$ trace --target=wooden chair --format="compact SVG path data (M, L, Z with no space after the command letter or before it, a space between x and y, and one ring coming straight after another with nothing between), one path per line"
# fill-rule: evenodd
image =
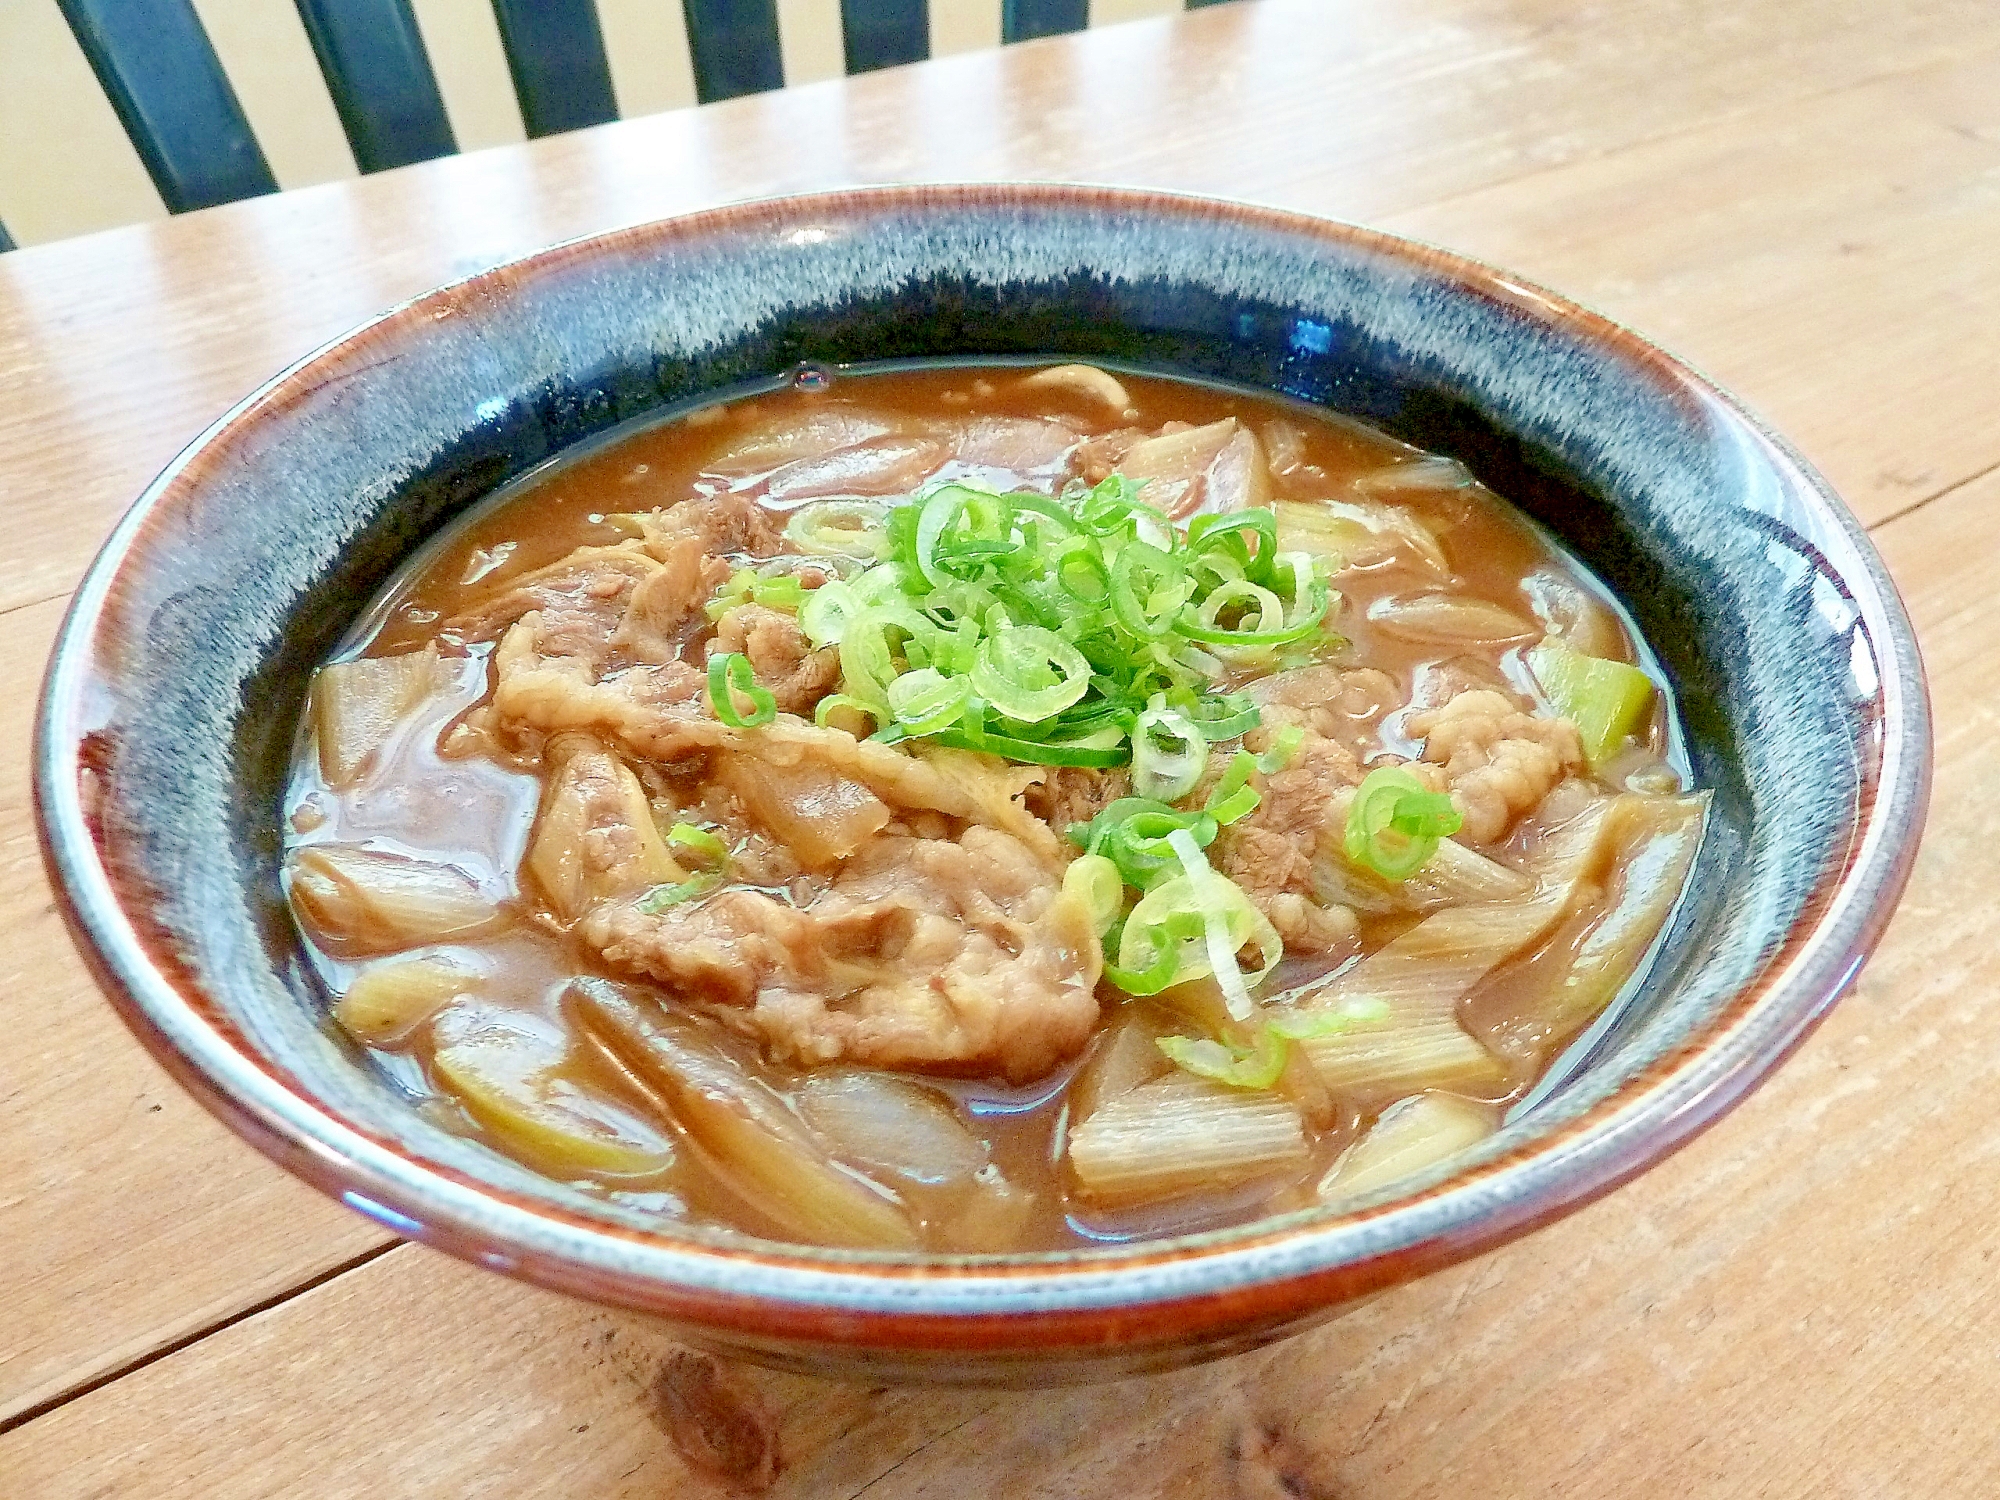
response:
M280 184L192 0L55 0L68 26L168 212L177 213L279 190ZM412 0L292 0L358 171L374 172L451 153L459 148ZM490 0L523 128L532 138L617 119L619 108L596 0ZM797 40L781 34L781 0L653 0L682 11L695 99L705 103L786 85L785 46ZM841 59L848 74L924 59L932 50L932 11L952 0L837 0ZM1149 9L1214 4L1213 0L999 0L999 41L1010 42L1082 29L1092 21L1093 3L1105 20ZM792 7L793 29L815 6ZM0 224L0 252L13 246Z

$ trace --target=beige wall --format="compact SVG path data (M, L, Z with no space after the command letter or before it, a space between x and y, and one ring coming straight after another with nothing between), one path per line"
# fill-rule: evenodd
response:
M163 216L163 206L52 0L0 0L0 222L24 245ZM278 181L286 189L353 175L353 161L291 0L192 0ZM523 130L489 0L412 0L461 150L523 139ZM626 117L694 103L694 87L677 0L596 0L620 110ZM777 0L787 82L803 83L840 74L839 0ZM999 45L1001 0L931 0L933 48L938 55ZM1089 0L1092 25L1178 10L1180 0Z

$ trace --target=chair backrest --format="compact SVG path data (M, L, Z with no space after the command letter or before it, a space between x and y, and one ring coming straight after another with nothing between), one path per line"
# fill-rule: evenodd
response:
M1010 43L1153 12L1215 4L1220 0L489 0L524 133L537 137L616 119L621 111L606 34L615 18L629 30L638 16L651 28L679 29L695 100L707 102L775 88L841 68L850 74L927 58L937 33L949 33L947 48L964 46L967 35ZM62 16L165 207L173 214L278 190L280 183L196 6L214 23L220 8L283 7L287 0L55 0ZM357 170L371 173L459 150L439 72L425 43L448 49L455 41L441 0L291 0ZM0 252L14 244L0 224ZM837 20L839 45L827 34Z

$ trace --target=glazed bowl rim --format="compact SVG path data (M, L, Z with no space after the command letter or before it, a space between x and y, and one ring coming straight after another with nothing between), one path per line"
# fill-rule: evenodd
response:
M100 984L144 1043L205 1104L282 1165L398 1232L555 1289L752 1335L864 1344L930 1343L977 1322L998 1345L1101 1342L1121 1313L1157 1329L1166 1315L1182 1338L1348 1298L1488 1249L1592 1199L1655 1163L1721 1114L1793 1050L1845 988L1879 937L1909 872L1928 792L1931 736L1922 669L1909 620L1867 535L1819 474L1736 399L1683 362L1580 304L1464 255L1339 221L1189 194L1047 183L880 187L758 199L574 238L412 296L312 350L237 403L176 456L117 524L74 595L53 653L35 730L34 792L38 833L63 911ZM295 1087L210 1020L147 953L94 846L82 805L79 750L98 624L137 536L195 462L342 348L473 290L530 296L534 278L582 257L677 234L705 238L790 213L859 217L888 210L946 212L961 205L1202 217L1384 257L1452 280L1597 347L1608 344L1731 419L1764 446L1836 545L1827 561L1849 585L1880 660L1880 765L1830 894L1789 925L1786 949L1679 1048L1551 1132L1406 1196L1354 1213L1314 1210L1179 1239L1007 1257L905 1257L636 1233L519 1198L393 1150Z

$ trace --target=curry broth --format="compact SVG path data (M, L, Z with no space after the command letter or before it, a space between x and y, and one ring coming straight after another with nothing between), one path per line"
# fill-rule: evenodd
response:
M307 736L287 803L294 850L348 843L457 865L500 902L502 921L474 938L397 949L393 956L442 958L477 978L480 1006L508 1011L567 1053L560 1071L573 1086L643 1119L673 1118L657 1091L602 1047L574 1038L558 997L578 974L631 982L541 909L523 861L544 787L532 765L439 752L439 740L489 695L493 647L440 628L475 600L584 546L616 547L633 533L611 518L760 483L763 475L712 473L710 459L763 426L853 406L942 421L976 415L1048 417L1049 395L1020 389L1006 368L958 367L843 374L700 409L541 471L459 525L389 589L342 658L394 656L439 644L442 684L377 748L363 777L337 790L328 786ZM1235 417L1247 428L1296 433L1289 469L1274 479L1277 500L1303 502L1362 493L1404 509L1437 541L1454 592L1538 625L1535 633L1479 643L1423 641L1392 625L1396 603L1437 580L1399 560L1340 571L1335 629L1350 642L1336 660L1377 668L1403 686L1498 677L1524 696L1540 695L1522 656L1554 612L1587 612L1595 656L1635 663L1643 656L1604 591L1503 501L1428 456L1351 420L1262 395L1121 373L1132 409L1108 418L1060 401L1053 411L1091 431L1113 421L1147 429ZM1216 1226L1312 1204L1312 1185L1355 1140L1370 1113L1339 1101L1314 1135L1306 1169L1149 1204L1107 1207L1070 1192L1063 1159L1073 1078L1093 1059L1090 1050L1025 1086L932 1072L923 1079L952 1096L1006 1180L1033 1194L1033 1206L992 1249L1037 1250ZM1577 911L1531 952L1499 967L1464 1003L1465 1025L1477 1035L1506 1040L1504 1081L1478 1096L1497 1106L1521 1097L1577 1027L1536 1036L1507 1029L1540 970L1566 962L1618 889L1617 870L1597 872ZM674 1164L646 1175L560 1174L644 1210L785 1239L794 1236L718 1176L684 1132L668 1129ZM1286 958L1265 988L1267 997L1311 987L1412 928L1419 915L1360 912L1353 946L1320 960ZM1669 711L1663 695L1622 763L1669 791ZM413 1094L432 1096L433 1027L375 1054ZM312 952L330 991L345 994L370 959L308 923ZM782 1094L795 1086L799 1070L767 1062L753 1042L707 1023L711 1044ZM1059 474L960 464L942 472L995 487L1054 491ZM1404 702L1382 717L1367 750L1410 758L1420 749ZM1504 859L1531 859L1542 832L1528 821L1495 850ZM1122 1002L1174 1025L1176 995ZM495 1139L446 1098L443 1114L473 1137ZM1100 984L1108 1018L1120 997ZM685 647L697 667L704 640Z

